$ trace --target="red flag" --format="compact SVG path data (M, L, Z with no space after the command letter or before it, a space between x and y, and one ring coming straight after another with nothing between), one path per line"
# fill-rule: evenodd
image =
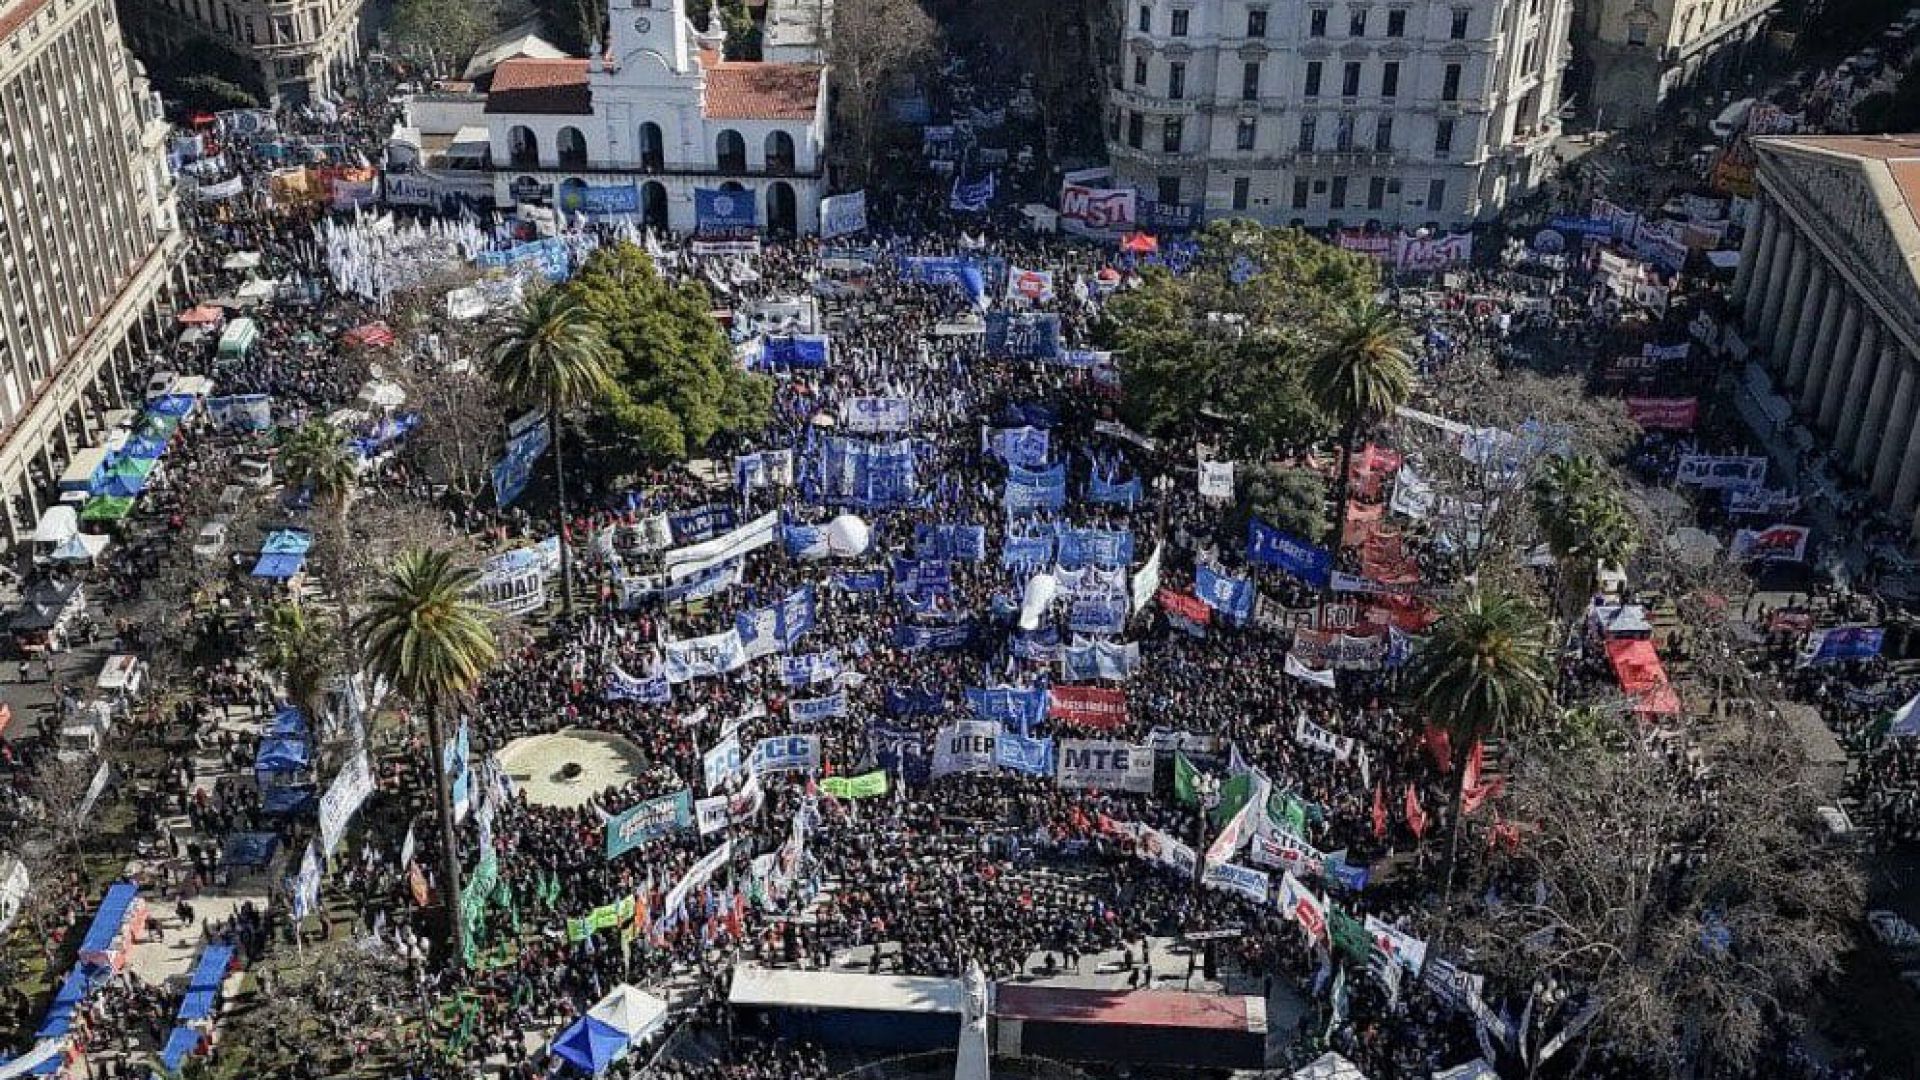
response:
M1405 810L1408 826L1417 838L1423 838L1428 825L1428 817L1422 808L1414 784L1408 784L1405 790Z
M1376 784L1374 788L1372 810L1373 835L1376 840L1385 839L1387 832L1388 814L1384 799L1382 785Z
M1476 741L1470 749L1463 778L1462 811L1466 814L1472 814L1489 799L1499 796L1504 790L1504 777L1498 777L1482 782L1483 752L1481 744Z
M1501 820L1497 807L1494 812L1494 823L1489 835L1488 844L1490 850L1499 845L1504 844L1509 854L1517 854L1520 841L1519 829L1511 823Z
M1425 732L1426 745L1438 769L1444 774L1450 774L1453 768L1451 753L1450 736L1447 731L1429 723Z

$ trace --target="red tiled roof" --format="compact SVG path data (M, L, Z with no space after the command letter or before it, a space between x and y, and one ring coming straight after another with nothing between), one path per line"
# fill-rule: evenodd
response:
M818 96L821 65L724 61L707 65L706 97L702 113L709 119L776 120L811 121L814 117Z
M0 12L0 41L10 37L36 15L45 5L48 0L18 0Z
M503 62L494 70L485 111L494 114L551 114L584 115L591 113L591 94L588 79L588 61L583 58L543 59L516 57Z

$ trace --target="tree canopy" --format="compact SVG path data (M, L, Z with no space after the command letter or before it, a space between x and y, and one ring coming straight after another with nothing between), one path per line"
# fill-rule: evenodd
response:
M1122 353L1126 372L1124 410L1130 423L1155 434L1183 430L1207 417L1229 423L1240 449L1255 452L1306 444L1332 433L1341 418L1327 415L1308 393L1305 378L1310 361L1339 339L1337 313L1364 302L1378 286L1377 271L1369 260L1320 242L1297 230L1269 229L1244 221L1215 222L1200 234L1193 270L1178 276L1149 267L1139 288L1119 293L1108 305L1098 334L1103 344Z
M771 403L771 385L763 378L748 374L736 366L727 338L711 315L710 298L702 286L691 284L672 285L661 277L644 251L628 242L597 249L565 290L589 311L613 350L612 385L601 401L614 428L651 456L680 460L698 453L717 433L753 430L765 422Z

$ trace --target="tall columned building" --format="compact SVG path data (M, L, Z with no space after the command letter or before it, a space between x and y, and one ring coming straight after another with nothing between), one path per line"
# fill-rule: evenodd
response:
M1572 0L1120 0L1124 27L1109 108L1107 140L1116 182L1157 203L1198 205L1201 218L1249 217L1266 223L1456 225L1486 218L1540 181L1559 125L1562 74L1567 62Z
M278 105L298 105L317 98L336 98L362 54L363 22L368 6L364 0L120 0L130 42L154 62L195 54L207 47L223 50L254 74L249 88L261 93L264 101Z
M1747 230L1734 288L1747 340L1763 357L1769 380L1836 454L1840 467L1869 485L1877 509L1894 517L1920 538L1920 219L1920 135L1883 136L1784 136L1753 139L1757 160L1757 223Z
M184 243L165 155L166 126L157 102L124 47L112 0L5 0L0 3L0 493L7 509L0 529L11 540L32 529L51 482L77 450L102 438L100 417L108 407L141 396L132 379L140 357L170 321Z

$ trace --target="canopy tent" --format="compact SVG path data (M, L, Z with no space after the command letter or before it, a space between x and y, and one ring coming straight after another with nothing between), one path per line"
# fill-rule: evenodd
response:
M198 1052L205 1035L197 1028L183 1026L172 1029L159 1058L163 1067L170 1072L179 1073L188 1057Z
M178 1015L178 1020L183 1024L210 1018L213 1014L233 956L233 947L216 943L205 949L189 978L187 993Z
M157 438L164 441L168 441L181 422L179 417L146 412L140 419L135 436L142 438Z
M101 906L80 946L79 959L82 965L94 967L113 967L113 956L118 950L126 924L136 916L136 908L140 903L137 886L129 882L119 882L109 888L102 902Z
M305 715L300 708L292 705L282 705L277 709L268 734L274 737L304 738L309 734L310 726Z
M238 251L226 257L222 264L222 269L234 271L245 271L254 269L261 265L262 259L261 253L257 251Z
M256 755L255 768L256 773L280 773L295 772L308 768L311 760L309 747L304 739L288 737L270 737L262 740Z
M1643 716L1674 715L1680 713L1680 704L1651 641L1644 639L1618 638L1607 641L1606 651L1616 676L1625 692L1636 699L1635 712Z
M300 572L312 542L309 534L299 530L281 529L269 534L262 547L260 557L252 572L252 576L273 579L289 579Z
M1125 235L1121 241L1120 246L1122 250L1137 254L1147 254L1157 252L1159 245L1156 237L1142 232L1133 232Z
M351 445L361 458L371 459L404 437L419 425L421 417L417 411L393 414L371 425L367 436L352 438Z
M236 359L244 357L258 336L258 326L251 318L239 318L230 323L221 334L218 347L219 357Z
M258 301L270 299L275 293L278 287L278 280L271 278L251 278L237 290L236 294L242 301Z
M82 522L109 522L122 520L130 514L134 505L134 500L131 496L103 494L90 499L84 506L80 515Z
M104 535L77 533L58 546L49 556L53 561L90 562L109 546L110 538Z
M586 1012L587 1017L602 1022L622 1034L630 1045L639 1042L656 1032L665 1022L669 1007L667 1001L624 983L617 986Z
M261 810L269 816L286 817L304 813L316 798L313 785L288 783L263 787L261 795Z
M54 1075L65 1065L68 1042L64 1037L41 1040L19 1057L8 1060L0 1060L0 1080L17 1080L22 1077Z
M31 538L32 542L60 544L78 533L78 516L75 508L69 505L55 505L47 509L42 515Z
M35 1039L61 1038L71 1030L73 1014L89 993L91 984L84 970L77 966L69 973L54 997L41 1026L36 1033Z
M404 390L395 383L381 378L371 378L361 389L355 400L371 407L386 409L397 408L405 404L406 398Z
M278 834L270 832L241 832L232 835L225 846L222 856L223 865L231 867L265 867L271 862L279 843Z
M1589 624L1594 631L1608 637L1642 637L1650 635L1653 629L1643 606L1631 604L1603 605L1591 607L1589 614Z
M132 437L122 446L121 453L123 458L137 460L157 460L165 454L168 448L168 441L165 437L143 436Z
M630 1045L626 1036L604 1021L584 1015L561 1033L551 1044L551 1052L583 1072L596 1075L604 1071L627 1052Z
M186 326L218 326L225 318L225 313L220 307L204 304L200 304L180 313L177 317L177 321Z
M21 607L14 612L9 622L9 629L15 633L49 631L60 625L71 610L85 601L78 584L44 581L30 586L23 597Z
M146 404L144 411L148 414L164 416L183 417L191 411L197 399L193 394L170 393L151 400Z

